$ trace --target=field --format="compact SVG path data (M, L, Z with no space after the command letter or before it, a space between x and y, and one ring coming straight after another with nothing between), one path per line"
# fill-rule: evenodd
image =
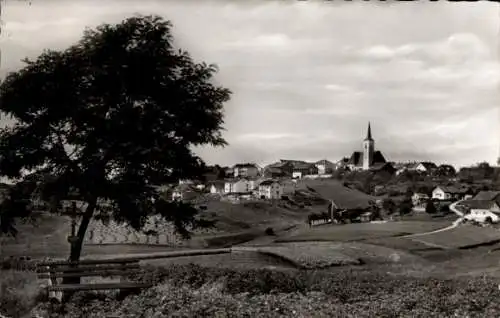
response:
M445 246L449 248L465 248L477 245L487 244L500 241L500 230L486 227L485 228L469 225L461 225L453 229L443 232L435 233L419 237L418 239L425 242Z
M320 241L337 241L341 242L358 241L362 241L386 237L392 237L432 231L438 229L448 226L450 222L441 220L439 221L407 221L380 223L356 223L341 225L323 225L311 228L304 228L300 231L293 233L288 236L279 239L278 242Z
M314 209L324 208L324 202L315 204L304 191L304 198L295 198L307 203L303 208L296 202L281 201L274 204L253 201L238 205L224 202L206 202L204 216L217 221L216 229L197 231L193 239L187 244L167 240L167 235L173 235L172 228L158 220L151 219L150 229L159 230L161 235L149 237L112 222L108 227L93 222L83 252L83 258L100 258L134 256L143 257L144 275L151 278L160 275L157 286L138 296L133 296L121 303L106 297L106 306L99 305L102 300L80 303L77 298L71 306L81 307L60 316L72 314L76 317L133 316L137 311L151 315L163 311L163 315L212 316L227 317L221 309L232 311L232 316L263 316L331 317L333 312L340 317L400 316L445 317L456 313L473 312L472 305L464 301L465 293L493 297L484 281L469 288L460 279L464 277L468 279L483 275L499 277L500 245L490 241L500 240L500 231L492 228L483 228L466 225L438 233L409 237L404 235L429 232L449 226L456 217L432 218L425 214L419 214L384 223L356 223L341 225L323 225L310 228L303 220ZM0 238L2 256L29 256L33 258L65 258L69 254L66 239L70 222L67 218L44 215L36 228L27 223L19 225L20 233L17 238ZM4 267L0 281L2 295L0 307L12 310L31 308L37 303L40 287L32 272L8 270ZM159 258L166 252L208 247L232 247L234 252L226 254L169 258ZM478 316L489 316L498 310L489 302L476 311ZM57 316L47 305L42 303L34 310L48 318L48 311ZM435 292L436 288L449 297L446 302ZM276 235L265 235L264 230L272 226ZM192 306L182 308L187 299ZM448 281L437 277L444 277L454 280ZM479 245L469 249L463 249L472 245ZM282 294L271 293L272 289ZM491 246L480 246L490 242ZM101 298L110 296L102 293Z

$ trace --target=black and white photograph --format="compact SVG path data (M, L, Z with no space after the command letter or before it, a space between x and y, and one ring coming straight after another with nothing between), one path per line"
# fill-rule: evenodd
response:
M500 225L500 3L492 1L449 1L206 0L0 0L0 318L237 317L367 317L500 317Z

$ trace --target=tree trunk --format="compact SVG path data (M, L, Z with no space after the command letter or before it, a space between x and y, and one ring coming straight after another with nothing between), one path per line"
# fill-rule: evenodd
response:
M97 198L93 198L87 202L88 204L87 208L84 213L76 236L78 238L73 242L71 243L70 254L68 261L71 262L78 262L80 258L84 240L87 229L96 207L97 203ZM63 280L63 284L80 284L80 277L64 277ZM71 293L66 292L63 299L68 299L71 295ZM69 266L74 266L73 264Z

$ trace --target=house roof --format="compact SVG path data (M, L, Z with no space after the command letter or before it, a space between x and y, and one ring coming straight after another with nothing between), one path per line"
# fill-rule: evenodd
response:
M472 199L475 200L488 200L492 201L498 199L499 194L500 196L500 191L481 191Z
M279 182L273 179L267 179L269 180L265 180L261 182L260 182L259 186L266 186L271 185L275 183L279 183Z
M462 202L462 204L472 209L488 209L492 208L495 203L494 201L490 200L477 200L473 199L471 200L467 200Z
M325 159L323 159L318 161L314 164L329 166L333 166L335 164Z
M252 163L240 163L242 164L237 164L233 166L233 170L235 168L257 168L257 165Z
M215 186L217 188L223 188L225 184L225 182L221 180L218 180L210 182L206 185L211 186Z
M308 189L316 193L324 199L333 201L339 209L365 209L370 207L372 202L375 202L375 197L366 194L357 190L351 189L344 186L340 182L328 180L311 180L306 185Z
M348 163L357 166L361 166L363 163L363 152L357 151L355 151L351 156ZM375 151L373 155L373 157L372 161L369 165L374 165L380 163L386 163L386 160L381 152L382 151Z
M439 188L442 190L446 193L459 194L463 194L469 191L469 189L467 188L461 188L454 186L439 186L435 188Z
M172 190L177 191L183 192L194 191L198 191L198 189L191 184L184 184L186 183L178 185Z
M374 171L378 171L382 170L386 168L392 169L394 168L391 163L374 163L370 168L370 170Z
M431 162L420 162L415 165L415 168L419 165L421 164L422 165L428 170L436 169L437 167L435 163Z
M315 165L311 163L301 162L293 165L293 169L296 170L308 169L315 168Z

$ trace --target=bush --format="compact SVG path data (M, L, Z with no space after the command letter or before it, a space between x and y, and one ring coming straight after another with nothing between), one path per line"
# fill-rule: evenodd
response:
M32 272L11 270L0 270L0 313L12 317L20 317L25 315L35 306L37 302L43 299L43 290L40 288L36 278L36 274Z
M163 317L167 316L184 317L329 317L335 312L336 316L349 317L448 317L452 316L497 317L500 312L500 304L490 301L500 297L497 281L486 277L448 280L434 278L414 277L404 273L389 275L383 269L379 270L371 268L343 268L334 272L320 271L300 271L288 272L265 270L236 270L205 268L193 265L162 268L147 267L135 278L147 278L158 284L153 288L143 291L140 295L127 297L122 303L108 298L86 297L77 298L65 309L64 314L57 314L56 309L47 304L40 305L36 310L48 312L51 317L103 317L107 316L126 317L144 316L149 317Z
M433 200L428 200L426 204L426 205L425 209L426 213L430 214L434 214L438 211L437 210L433 202L431 201Z
M267 229L266 227L265 234L269 236L274 236L275 234L275 233L272 227L268 227Z

